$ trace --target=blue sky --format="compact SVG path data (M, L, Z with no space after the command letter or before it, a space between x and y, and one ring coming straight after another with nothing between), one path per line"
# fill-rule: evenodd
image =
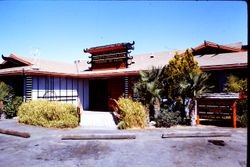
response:
M0 1L0 9L1 13L0 18L0 54L7 56L13 53L23 56L29 57L36 53L39 57L52 60L71 61L88 58L88 54L83 53L83 49L96 46L124 42L130 42L135 41L135 50L131 53L135 54L184 49L197 46L205 40L221 44L240 42L247 45L247 4L243 1L187 1L107 1L23 1Z

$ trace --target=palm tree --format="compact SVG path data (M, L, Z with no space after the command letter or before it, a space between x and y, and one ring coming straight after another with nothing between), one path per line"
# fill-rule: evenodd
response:
M159 112L160 110L160 106L161 96L160 96L162 89L162 85L159 79L162 74L162 68L151 67L153 68L150 70L144 71L140 71L140 78L138 82L134 84L134 91L138 98L142 103L148 107L149 111L149 116L150 121L154 120L156 116Z
M188 110L190 110L194 113L191 113L191 119L195 119L196 121L197 109L197 100L195 100L203 94L209 91L213 86L209 86L207 83L208 79L209 79L209 75L206 73L205 72L199 73L190 72L189 74L184 77L182 81L180 81L179 86L179 90L178 92L182 98L183 104L183 115L185 112L185 108L188 107L193 106ZM188 99L187 98L191 99L191 101L190 106L185 106L188 105L184 102Z

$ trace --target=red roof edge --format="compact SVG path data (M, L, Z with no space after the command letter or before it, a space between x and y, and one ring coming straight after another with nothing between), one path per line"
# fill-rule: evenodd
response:
M32 65L32 63L21 58L13 54L10 54L10 56L6 58L11 58L20 62L27 65L27 66ZM5 59L4 62L1 64L5 64L7 62ZM3 55L2 56L3 58Z
M220 48L226 50L235 52L239 52L243 50L240 48L231 47L223 45L220 45L213 42L207 41L205 39L204 43L194 48L191 49L194 51L196 51L207 47L208 46L215 48Z
M200 68L205 71L218 70L233 69L238 69L247 68L248 64L246 63L238 63L240 64L235 64L219 65L205 66L201 66Z
M133 46L131 46L135 44L134 40L132 43L126 42L128 43L118 43L114 44L106 45L101 46L93 47L86 49L82 50L86 53L90 53L90 54L102 52L113 50L128 49L133 49Z

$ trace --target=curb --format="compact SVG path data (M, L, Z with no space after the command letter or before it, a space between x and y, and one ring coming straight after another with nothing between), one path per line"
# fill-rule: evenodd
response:
M83 134L81 135L65 135L60 139L65 140L114 140L131 139L136 139L136 136L133 134Z
M186 138L191 137L189 138L196 137L231 137L231 133L229 132L225 132L219 131L221 132L191 132L185 133L181 132L183 133L178 132L164 133L162 134L162 138Z
M30 137L30 134L26 132L22 132L6 129L7 130L3 129L0 129L0 133L8 135L11 135L19 137L28 138Z

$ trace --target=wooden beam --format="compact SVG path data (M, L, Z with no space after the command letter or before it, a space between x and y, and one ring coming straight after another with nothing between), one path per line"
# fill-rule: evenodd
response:
M187 133L179 132L174 132L164 133L162 134L162 138L185 138L202 137L231 137L231 133L229 132L224 132L220 131L216 132L212 131L213 132L192 132L192 131Z
M65 140L116 140L121 139L119 140L124 139L134 139L137 137L133 134L82 134L80 135L65 135L60 139Z
M11 130L5 129L7 130L3 129L0 129L0 133L4 134L11 135L19 137L28 138L30 137L30 134L26 132L22 132Z

